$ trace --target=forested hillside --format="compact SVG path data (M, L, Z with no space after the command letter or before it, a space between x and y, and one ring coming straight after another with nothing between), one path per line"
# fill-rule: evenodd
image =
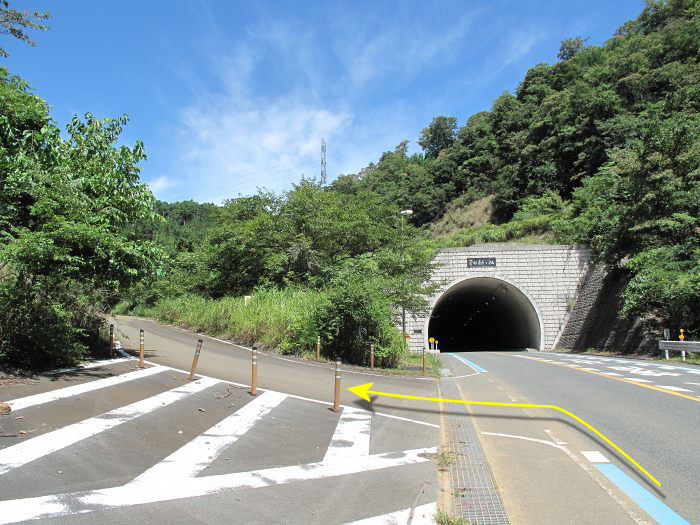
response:
M463 206L488 195L493 195L493 222L502 224L472 227L440 240L433 245L464 245L479 241L501 241L532 236L565 243L590 243L606 262L628 269L632 277L625 294L625 314L653 314L674 326L698 327L700 287L700 3L690 0L650 2L637 19L624 24L603 47L587 46L581 37L563 41L557 64L539 64L530 69L514 93L505 93L496 99L491 110L471 116L463 127L457 128L455 118L437 117L422 133L419 141L426 154L407 156L404 143L358 174L341 177L332 184L336 190L350 193L365 189L375 192L389 202L414 209L413 223L420 226L440 218L446 209Z
M495 98L492 109L469 117L461 128L456 117L436 117L417 138L424 154L408 155L407 140L356 174L340 176L327 187L305 178L284 194L265 192L226 201L223 205L156 202L138 177L144 147L115 147L124 120L75 119L68 125L69 139L61 138L44 101L32 94L22 81L3 71L0 91L0 363L38 367L70 362L85 353L100 311L137 312L251 343L256 342L290 352L308 351L320 333L326 354L361 364L369 344L377 344L380 364L394 365L401 360L404 346L395 325L400 308L420 309L433 251L441 247L510 240L591 244L600 259L629 273L623 314L652 317L672 327L684 326L693 339L700 328L700 105L700 3L689 0L651 1L638 18L622 26L603 47L590 46L580 37L562 41L558 63L532 66L515 91ZM398 211L413 209L408 221ZM246 307L242 295L254 296Z

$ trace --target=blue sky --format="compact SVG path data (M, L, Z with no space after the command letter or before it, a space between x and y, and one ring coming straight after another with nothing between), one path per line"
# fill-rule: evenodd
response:
M3 65L29 82L37 93L51 104L53 118L63 127L72 116L90 112L100 117L128 114L131 119L123 135L123 142L144 141L149 158L142 166L142 177L160 199L171 201L189 199L217 202L264 187L284 192L303 175L319 176L321 137L328 143L328 178L357 171L405 139L411 141L410 151L419 151L415 143L421 130L437 115L456 116L461 126L471 114L490 108L492 100L505 91L513 91L529 67L540 62L555 62L561 39L582 35L593 45L603 44L623 22L636 17L643 7L642 0L558 1L414 1L410 2L328 1L118 1L13 1L14 8L52 11L49 32L35 33L36 49L2 35L2 45L10 54Z

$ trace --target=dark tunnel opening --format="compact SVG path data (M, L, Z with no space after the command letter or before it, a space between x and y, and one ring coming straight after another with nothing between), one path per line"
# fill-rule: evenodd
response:
M478 277L464 280L448 289L436 303L431 313L428 328L428 336L439 340L438 349L442 352L452 352L486 350L512 350L530 348L539 350L542 335L538 316L535 308L526 295L510 284L498 279L487 277Z

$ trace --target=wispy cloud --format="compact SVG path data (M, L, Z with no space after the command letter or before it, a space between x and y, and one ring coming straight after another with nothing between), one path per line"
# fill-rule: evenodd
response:
M172 181L168 177L164 176L160 176L147 183L151 191L155 193L161 193L165 190L172 186Z
M191 103L178 111L178 126L174 136L177 154L172 167L179 181L178 186L163 186L161 196L170 200L190 197L217 202L266 187L278 191L286 189L302 175L317 176L320 170L320 144L323 137L329 143L329 177L357 171L404 139L413 139L422 124L409 103L398 98L388 98L370 107L363 104L364 91L376 82L407 83L436 65L445 66L457 56L477 13L472 13L440 28L438 34L402 19L381 31L360 30L358 26L347 25L331 28L332 45L324 47L313 30L285 20L263 18L250 25L236 44L221 42L219 33L213 29L205 60L216 80L209 89L197 84ZM269 85L273 78L282 78L284 83Z
M464 39L479 13L474 12L464 16L439 32L430 31L415 22L399 21L391 25L383 24L383 28L377 31L357 28L338 35L335 42L335 50L345 66L350 81L354 87L361 87L370 81L391 75L395 81L403 81L412 79L425 68L437 64L446 65L458 55L461 48L459 44Z

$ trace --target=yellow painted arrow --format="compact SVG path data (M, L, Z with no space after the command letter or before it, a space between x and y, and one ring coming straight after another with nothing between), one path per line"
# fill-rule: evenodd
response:
M656 485L661 486L660 482L654 478L651 474L612 441L587 422L570 412L556 405L514 403L462 400L426 397L389 393L370 390L373 383L364 384L348 388L349 391L370 402L369 394L373 394L381 396L398 398L411 399L449 403L456 403L476 405L501 406L511 407L534 408L542 408L553 409L563 413L574 419L589 429L604 440L627 459L653 481Z

